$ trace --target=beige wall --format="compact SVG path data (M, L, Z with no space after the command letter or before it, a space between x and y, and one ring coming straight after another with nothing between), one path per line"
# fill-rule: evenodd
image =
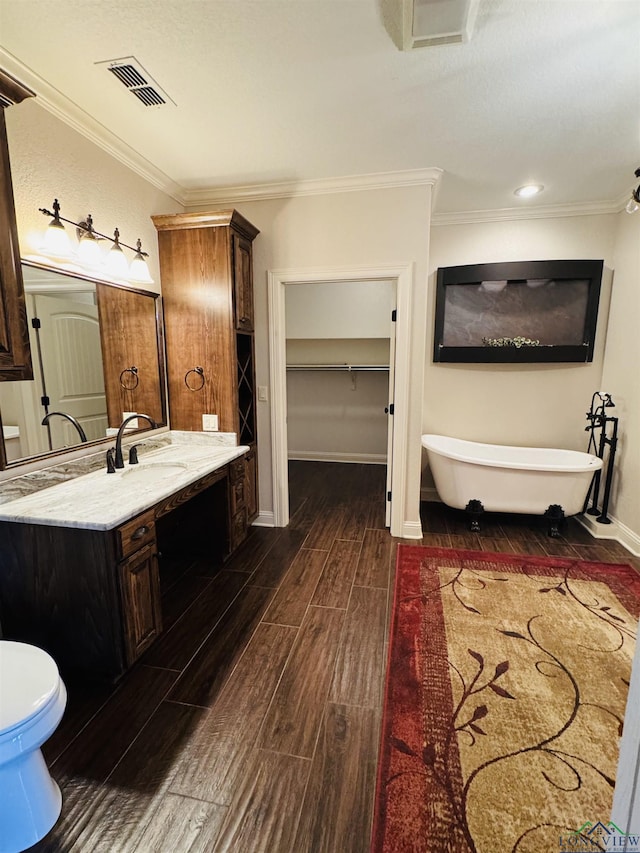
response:
M51 209L55 197L60 201L62 216L74 221L83 221L90 212L93 217L95 229L109 236L117 226L123 242L135 246L137 238L142 239L143 249L149 253L148 265L155 285L148 289L159 291L159 270L156 231L150 219L151 214L176 212L182 209L179 204L40 106L34 98L6 110L6 118L21 255L36 253L49 220L39 212L39 208Z
M427 332L428 337L423 424L424 431L493 443L517 444L587 449L586 414L594 391L604 388L613 394L623 433L609 513L632 530L640 539L640 394L637 376L640 365L640 218L621 214L433 227L431 243ZM586 365L439 365L432 362L435 275L438 267L474 263L561 258L604 259L606 269L600 303L594 362ZM428 487L433 484L427 469L423 483Z
M258 385L269 385L268 319L267 308L267 272L275 270L308 270L362 266L413 265L412 329L413 339L412 364L424 363L424 321L426 309L431 191L429 186L412 187L348 192L295 198L237 203L237 209L262 231L254 243L254 282L256 321L256 365ZM409 522L419 523L420 445L422 395L419 388L410 394L410 412L409 433L415 435L415 440L408 449L406 489ZM258 433L261 512L269 513L273 510L270 412L268 403L258 402Z
M614 251L614 272L608 334L603 373L602 387L611 393L616 406L610 413L619 417L619 441L610 507L612 515L640 538L640 276L640 213L631 216L622 212L617 218L616 241Z
M289 458L357 462L386 463L388 418L384 411L389 401L389 372L344 371L330 372L287 372L287 414Z
M436 270L441 266L504 261L585 258L604 259L606 267L612 268L616 216L583 216L570 219L535 220L438 227L433 229L429 285L428 360L425 378L425 399L423 423L425 432L443 433L462 438L493 443L586 449L584 429L585 419L593 391L600 388L610 292L610 273L606 275L601 294L594 360L590 364L474 365L434 364L432 358Z

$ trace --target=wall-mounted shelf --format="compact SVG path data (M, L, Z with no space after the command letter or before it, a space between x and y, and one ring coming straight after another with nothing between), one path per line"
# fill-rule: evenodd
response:
M363 364L349 364L344 363L340 364L287 364L287 371L345 371L349 372L362 371L389 371L389 365Z

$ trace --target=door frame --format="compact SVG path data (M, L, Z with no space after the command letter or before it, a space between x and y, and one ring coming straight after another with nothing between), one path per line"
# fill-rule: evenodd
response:
M407 446L408 440L411 337L411 301L413 278L413 264L391 266L268 270L267 277L269 348L269 365L271 396L271 440L274 526L285 527L289 521L287 410L285 288L286 284L393 280L396 288L396 338L394 384L394 421L392 461L391 535L403 537L405 525Z

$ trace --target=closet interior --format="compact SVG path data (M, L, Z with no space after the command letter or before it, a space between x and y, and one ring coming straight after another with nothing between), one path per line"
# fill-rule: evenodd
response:
M395 306L395 285L393 280L287 284L285 297L286 319L288 452L289 459L387 464L388 407L392 397L390 382L393 342L392 312Z

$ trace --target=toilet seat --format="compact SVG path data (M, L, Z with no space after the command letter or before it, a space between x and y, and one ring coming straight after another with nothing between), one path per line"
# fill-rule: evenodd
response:
M46 713L57 700L60 692L61 682L57 666L51 657L42 649L22 643L2 640L0 644L0 682L2 697L0 703L0 740L11 733L13 729L29 726Z

